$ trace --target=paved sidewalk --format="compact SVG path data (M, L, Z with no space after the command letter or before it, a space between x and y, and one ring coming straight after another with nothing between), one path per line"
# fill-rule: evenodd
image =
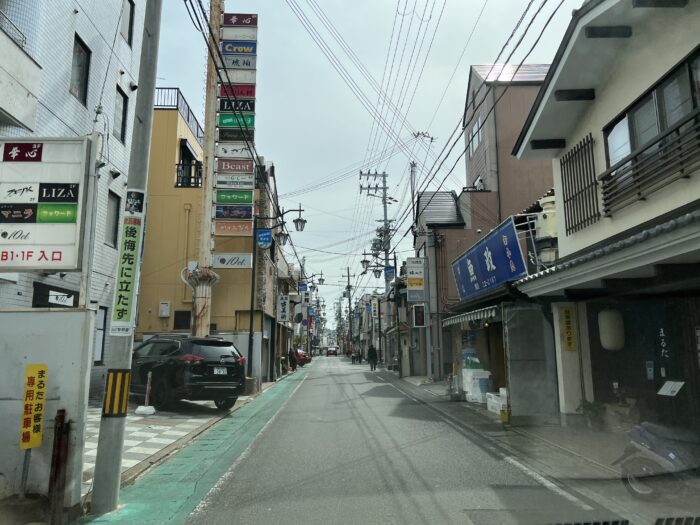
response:
M158 411L152 416L139 416L134 413L138 405L134 403L130 403L126 422L122 463L122 484L127 483L159 461L168 454L186 444L192 439L231 412L218 410L212 401L179 401L171 411ZM91 399L88 410L84 450L81 494L85 496L91 492L98 444L101 413L101 402ZM233 409L234 413L252 400L256 396L239 396ZM263 392L276 383L267 382L262 385Z

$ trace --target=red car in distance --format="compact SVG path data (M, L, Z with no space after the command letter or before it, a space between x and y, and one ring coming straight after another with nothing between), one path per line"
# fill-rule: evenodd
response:
M311 359L309 355L304 350L298 349L296 350L297 364L299 366L303 366L311 361Z
M328 347L327 351L326 352L326 356L336 356L338 355L338 351L337 347Z

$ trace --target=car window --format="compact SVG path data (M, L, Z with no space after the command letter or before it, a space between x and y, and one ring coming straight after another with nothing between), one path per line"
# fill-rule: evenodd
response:
M211 342L192 344L192 353L208 359L218 359L223 355L231 354L240 358L240 354L232 343L225 341L213 341Z
M134 357L137 358L141 358L148 357L152 352L154 347L154 343L148 343L138 348L134 351Z
M171 355L179 349L179 342L168 341L164 342L155 343L150 355L155 356L167 356Z

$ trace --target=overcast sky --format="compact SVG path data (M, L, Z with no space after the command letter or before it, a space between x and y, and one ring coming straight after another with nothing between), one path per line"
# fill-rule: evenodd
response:
M435 138L431 151L439 153L462 116L469 65L493 63L530 0L239 0L227 2L226 12L259 13L255 149L276 167L281 207L303 206L308 223L304 233L292 233L299 257L306 256L307 273L323 272L327 284L320 290L329 308L340 297L345 281L342 275L350 265L351 282L360 292L383 288L383 279L360 277L362 253L368 250L382 212L380 200L358 192L360 165L396 144L382 131L375 141L372 117L308 33L290 6L298 6L358 87L370 107L380 107L386 123L406 145L394 158L365 165L364 169L387 171L390 195L400 202L390 205L389 218L399 216L411 203L407 176L410 157L418 162L418 183L425 179L432 162L426 156L429 139L412 140L411 131L427 132ZM180 88L194 110L203 115L206 49L201 35L195 29L181 0L165 1L158 68L158 86ZM502 63L538 8L546 4L509 62L517 64L533 44L550 14L564 1L527 62L550 64L573 12L583 0L535 0L517 34L501 59ZM323 24L316 10L319 6L378 86L384 77L383 87L405 116L414 89L405 127L385 107L377 106L377 94ZM466 184L464 166L461 161L441 189L458 191ZM399 263L412 253L410 233L398 247ZM403 237L411 218L399 226L396 239ZM347 174L340 182L328 186L322 181ZM315 190L284 197L310 185L316 185ZM463 144L445 166L451 166L464 148ZM474 32L461 61L457 62L474 27ZM428 189L433 191L444 177L443 172ZM334 324L333 313L328 311L329 320Z

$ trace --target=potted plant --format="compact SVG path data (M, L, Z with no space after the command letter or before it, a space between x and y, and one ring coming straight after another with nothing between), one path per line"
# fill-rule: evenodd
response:
M602 430L604 426L604 421L605 407L602 403L596 402L590 402L584 399L578 409L578 411L583 413L588 427L593 430Z

